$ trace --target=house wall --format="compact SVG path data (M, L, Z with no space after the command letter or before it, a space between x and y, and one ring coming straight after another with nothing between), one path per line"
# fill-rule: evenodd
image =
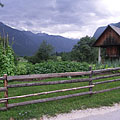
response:
M119 51L120 48L116 46L110 46L106 48L106 55L109 57L119 57L120 53L120 49Z

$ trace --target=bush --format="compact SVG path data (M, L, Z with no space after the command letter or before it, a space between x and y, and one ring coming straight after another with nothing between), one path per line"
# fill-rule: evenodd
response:
M26 64L23 69L23 67L17 67L18 71L17 69L18 72L16 74L38 74L53 73L57 73L72 72L83 71L87 71L89 68L89 64L85 63L86 62L82 63L76 62L60 61L60 62L49 61L47 62L37 63L33 65L34 64Z
M14 57L14 53L12 49L9 45L8 43L8 39L9 38L5 39L0 38L0 76L3 76L3 74L14 75L15 69Z

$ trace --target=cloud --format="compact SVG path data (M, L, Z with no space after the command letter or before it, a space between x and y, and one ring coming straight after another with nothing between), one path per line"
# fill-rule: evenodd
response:
M62 35L66 37L80 38L81 37L88 35L92 36L97 28L99 26L108 24L112 22L119 22L120 16L119 14L120 10L118 2L120 3L119 0L68 0L19 0L4 0L5 7L1 8L0 9L0 21L13 27L22 30L29 30L35 32L40 32L42 31L51 34L57 34Z

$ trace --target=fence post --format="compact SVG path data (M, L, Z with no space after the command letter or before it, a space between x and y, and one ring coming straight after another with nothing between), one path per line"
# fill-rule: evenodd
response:
M91 79L93 75L92 67L90 65L89 69L90 73L89 78L90 78L89 81L89 85L93 85L93 83ZM92 87L91 88L90 86L89 91L92 92ZM91 93L90 96L92 95Z
M4 83L4 87L6 87L7 88L4 94L4 97L7 98L8 98L8 90L7 86L8 86L7 74L4 74L4 80L5 78ZM5 105L6 109L8 109L8 100L6 100Z

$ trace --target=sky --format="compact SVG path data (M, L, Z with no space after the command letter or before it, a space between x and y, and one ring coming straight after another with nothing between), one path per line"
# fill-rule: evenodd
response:
M0 0L5 6L4 7L0 7L0 22L2 22L16 29L28 31L31 31L35 33L39 33L41 32L50 34L55 35L59 35L70 38L78 38L78 39L87 35L92 37L97 28L101 26L105 26L111 23L115 23L120 22L120 0Z

